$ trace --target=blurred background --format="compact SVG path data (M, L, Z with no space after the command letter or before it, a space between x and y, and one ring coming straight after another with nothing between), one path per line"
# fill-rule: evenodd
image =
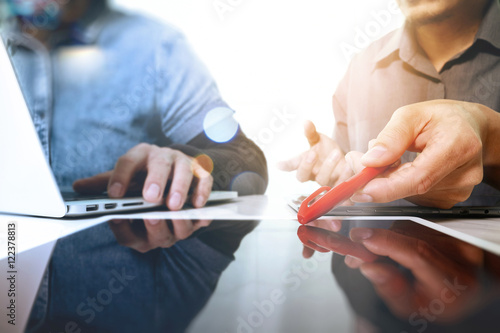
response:
M296 155L309 147L303 133L303 122L307 119L313 120L320 132L331 134L334 122L331 104L332 96L349 63L350 58L358 51L402 24L403 19L394 0L361 0L351 1L317 0L172 0L166 1L144 0L110 0L113 6L124 10L140 12L167 22L175 26L184 33L199 56L208 67L217 82L223 97L236 112L236 116L246 134L262 148L268 160L270 172L268 194L283 195L308 192L318 186L313 184L299 184L294 175L276 170L276 162Z

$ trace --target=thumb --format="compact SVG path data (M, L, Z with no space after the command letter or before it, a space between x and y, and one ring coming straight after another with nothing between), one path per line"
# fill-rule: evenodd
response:
M77 180L73 184L73 188L75 192L82 194L100 194L106 191L108 184L112 171L108 171L91 177Z
M371 141L369 151L360 158L363 165L371 167L380 167L389 165L398 161L408 148L414 143L422 128L422 114L418 109L411 107L399 109L395 112L386 126L379 134L376 139Z

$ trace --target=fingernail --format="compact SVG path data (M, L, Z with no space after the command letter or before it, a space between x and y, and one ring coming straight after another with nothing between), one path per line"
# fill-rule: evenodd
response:
M367 162L371 162L380 159L386 152L387 154L387 150L384 146L376 145L363 155L361 159L363 163Z
M177 192L175 192L170 198L169 203L169 207L172 209L178 209L182 208L181 203L181 199L182 199L181 195Z
M153 183L148 188L145 194L145 199L148 201L154 201L158 200L160 193L160 188L157 184Z
M373 236L373 230L369 228L355 228L350 231L350 238L354 241L361 241L366 240Z
M122 191L123 187L121 183L113 183L110 187L108 193L109 196L112 197L118 197L122 196Z
M200 196L197 197L195 203L196 201L196 207L203 207L205 205L206 201L205 197L204 197L200 195Z
M338 230L339 232L342 226L342 222L338 220L335 220L331 221L332 232L333 231L338 232Z
M351 197L351 201L358 203L368 203L373 202L373 197L367 194L356 194Z
M381 271L376 269L364 268L360 268L361 273L368 279L373 282L379 284L384 283L386 282L388 278L387 274Z
M344 261L348 267L353 268L358 267L362 264L364 263L361 259L348 255L347 254L344 260Z
M306 161L306 162L311 164L315 161L316 157L316 154L312 151L311 151L307 154Z

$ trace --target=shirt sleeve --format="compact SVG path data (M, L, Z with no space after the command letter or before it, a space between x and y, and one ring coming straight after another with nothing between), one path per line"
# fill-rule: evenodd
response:
M209 111L216 108L226 108L233 112L222 99L217 87L208 70L195 54L182 34L168 31L162 39L156 54L156 103L162 119L161 127L164 134L171 142L182 143L187 143L197 135L203 127L204 119Z
M213 190L228 190L237 191L239 195L264 194L268 183L268 173L266 159L263 153L255 143L246 137L242 131L238 130L237 134L229 142L219 143L210 140L203 132L199 134L187 144L174 144L169 147L178 150L188 155L194 157L201 155L207 155L213 163L213 169L212 174L214 181Z
M163 40L159 49L156 61L157 83L157 106L162 116L162 130L171 143L168 147L181 151L187 155L194 157L204 155L208 156L213 164L212 174L214 181L213 190L231 190L236 191L241 195L260 194L264 193L268 183L268 177L266 160L262 151L242 132L233 116L233 112L222 99L215 83L207 69L196 56L183 36L178 33L173 36L170 32ZM231 132L222 140L218 140L221 132Z

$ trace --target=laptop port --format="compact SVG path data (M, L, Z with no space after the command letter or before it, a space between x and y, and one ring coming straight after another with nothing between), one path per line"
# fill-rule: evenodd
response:
M98 204L93 204L91 205L87 205L86 207L86 211L89 212L93 211L97 211L99 207Z
M142 202L130 202L126 203L123 203L122 206L125 207L135 206L139 206L145 204Z
M105 209L113 209L117 207L117 204L115 203L108 203L106 204L105 205Z

